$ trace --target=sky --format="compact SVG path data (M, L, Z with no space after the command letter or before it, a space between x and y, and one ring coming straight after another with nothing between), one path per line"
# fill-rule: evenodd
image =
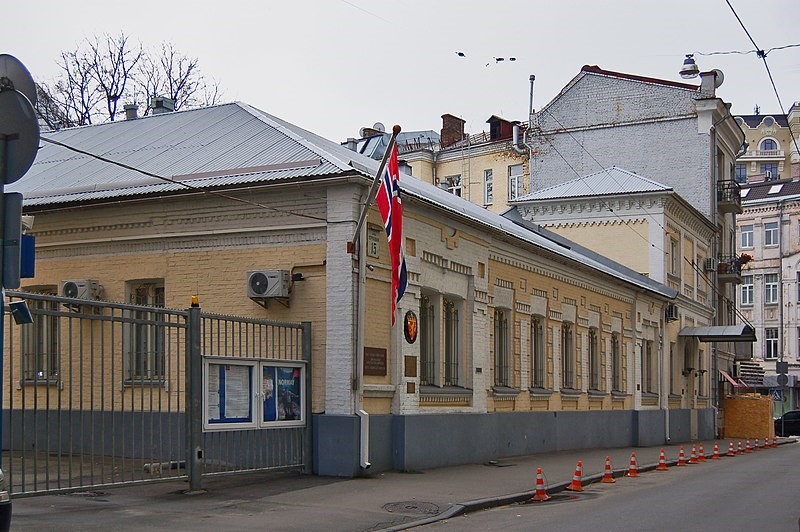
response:
M534 108L542 108L587 64L615 71L676 81L685 55L692 52L701 70L721 69L726 79L716 94L733 105L733 114L751 114L758 104L762 114L781 111L763 63L754 53L706 55L712 52L743 52L755 49L725 0L519 0L476 1L472 0L232 0L210 2L205 0L138 1L122 4L105 1L4 0L1 12L0 53L12 54L25 64L35 80L52 81L59 73L56 61L61 51L75 49L86 37L124 33L150 50L164 42L170 42L184 55L198 58L201 72L221 86L224 101L241 101L337 142L356 136L362 126L400 124L405 131L441 129L441 114L449 113L464 118L466 132L475 133L488 129L487 119L494 114L510 120L527 120L530 95L529 75L535 75ZM760 50L800 44L800 0L729 0ZM800 99L800 46L770 51L766 57L785 110Z

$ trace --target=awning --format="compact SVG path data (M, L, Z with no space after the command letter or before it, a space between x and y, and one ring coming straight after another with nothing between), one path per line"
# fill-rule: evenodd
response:
M755 330L750 326L746 324L737 324L739 325L717 326L693 327L685 327L679 331L679 336L684 337L696 337L703 342L713 342L717 341L724 342L756 342Z
M735 387L740 387L741 385L736 381L725 371L721 369L718 369L719 373Z

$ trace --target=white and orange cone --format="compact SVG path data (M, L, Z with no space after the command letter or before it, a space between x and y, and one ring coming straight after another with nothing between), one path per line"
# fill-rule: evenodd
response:
M700 442L699 445L697 458L698 462L706 462L706 457L705 455L703 442Z
M680 447L679 454L678 463L677 461L677 466L686 466L687 464L685 457L685 452L683 447Z
M711 459L713 460L717 460L721 459L719 452L718 442L716 441L715 441L712 455Z
M663 448L661 448L660 453L659 462L656 468L657 471L666 471L669 469L668 468L665 457L665 453Z
M631 455L629 467L628 471L625 474L626 477L638 477L638 467L635 452L632 452Z
M760 448L760 441L757 437L755 440L755 443L753 449L754 452L759 450Z
M773 448L777 448L778 446L777 440L777 436L773 436L773 441L772 446Z
M736 451L736 454L739 455L744 454L742 442L740 439L738 442L738 447Z
M567 490L574 491L583 491L582 482L582 461L578 460L577 464L573 478L570 484L564 488Z
M544 485L543 474L541 468L537 468L536 486L535 493L531 500L535 502L543 502L548 500L551 498L548 494Z
M747 439L744 451L744 453L752 453L752 448L751 450L749 439Z
M605 472L603 477L601 481L603 483L615 483L616 481L613 476L613 472L612 470L610 457L606 456L605 468Z
M726 454L726 456L735 456L736 454L733 441L730 441L728 450Z
M697 457L697 453L696 444L693 444L690 457L688 461L689 464L697 464L698 462Z

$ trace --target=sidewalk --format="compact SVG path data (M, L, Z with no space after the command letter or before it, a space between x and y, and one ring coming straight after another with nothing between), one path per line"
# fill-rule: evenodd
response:
M631 453L635 451L640 471L654 468L658 462L660 447L579 450L515 457L490 463L449 467L414 473L381 472L368 478L347 479L325 478L288 473L256 473L203 479L204 494L186 495L187 483L180 481L144 484L61 495L18 498L13 500L12 530L25 531L44 530L85 531L126 530L215 531L226 530L347 531L398 530L479 509L529 499L534 493L537 467L542 467L547 488L552 495L571 482L578 459L583 462L583 481L598 480L604 473L606 455L610 456L616 476L628 469ZM675 463L682 445L688 460L692 443L664 446L668 463ZM720 455L727 453L728 440L719 440ZM705 442L705 454L710 457L714 442ZM797 438L780 438L779 443L797 442ZM757 452L777 452L773 448ZM723 460L746 459L742 456Z

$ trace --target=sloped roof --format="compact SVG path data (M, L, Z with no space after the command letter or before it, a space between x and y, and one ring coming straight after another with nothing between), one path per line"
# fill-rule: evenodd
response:
M741 118L746 125L751 129L758 128L766 117L772 117L778 126L783 127L789 127L787 115L783 114L760 114L756 115L733 115L737 118Z
M777 180L748 184L740 184L742 203L745 207L749 205L776 202L782 199L800 197L800 181L796 180L789 179L785 180Z
M152 116L139 119L71 129L42 135L56 141L128 166L124 168L58 145L44 143L31 170L8 189L23 193L26 206L81 202L107 198L123 198L181 190L181 185L146 176L134 168L200 187L216 187L346 175L360 175L370 179L377 171L379 162L243 103L234 103L217 106ZM677 296L674 290L524 221L504 217L404 173L401 179L401 189L404 194L449 212L489 232L504 234L633 285L669 298Z
M643 177L619 167L610 167L583 177L578 178L537 191L531 193L521 197L512 203L518 203L584 197L590 197L614 195L672 191L672 188Z

